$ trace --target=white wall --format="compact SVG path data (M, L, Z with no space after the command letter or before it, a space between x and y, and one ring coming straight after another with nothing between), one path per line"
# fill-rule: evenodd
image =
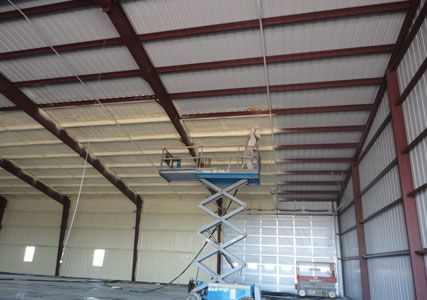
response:
M43 195L39 194L30 194L26 195L6 195L8 202L3 222L3 227L0 233L0 272L9 272L31 274L54 275L55 271L56 260L62 210L62 205ZM36 246L33 262L23 262L25 248L29 245Z
M119 194L105 195L96 195L82 194L73 227L71 229L70 237L66 246L61 271L61 276L81 277L126 280L131 280L133 247L135 219L135 212L136 206L130 201ZM104 266L100 267L92 266L94 250L99 248L105 250ZM69 224L70 225L74 208L76 203L76 197L72 197L72 201L70 209Z

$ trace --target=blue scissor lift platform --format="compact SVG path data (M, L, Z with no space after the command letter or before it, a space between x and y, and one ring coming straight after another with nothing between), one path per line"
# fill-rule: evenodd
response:
M162 158L159 173L167 182L176 181L199 181L213 194L199 202L198 207L213 217L214 221L204 225L197 231L198 235L210 245L210 250L199 255L194 261L197 267L207 272L210 278L210 282L198 282L187 298L193 300L201 299L208 300L231 300L248 299L261 300L259 287L252 285L243 285L225 282L225 278L241 270L246 266L245 262L231 252L227 248L242 240L246 237L245 233L228 221L233 217L246 210L247 205L232 193L247 185L260 185L261 162L259 153L256 148L234 147L233 151L226 155L221 150L215 151L215 147L209 147L209 152L203 147L192 147L197 157L187 156L188 148L163 149ZM205 264L205 260L218 253L225 257L230 264L231 269L223 273L218 273ZM237 233L236 237L231 240L219 242L212 238L212 231L219 226L227 226ZM236 208L229 212L219 215L217 211L209 210L208 205L220 199L228 199Z

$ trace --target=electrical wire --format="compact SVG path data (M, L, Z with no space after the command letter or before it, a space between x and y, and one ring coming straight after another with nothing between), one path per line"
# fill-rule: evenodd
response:
M263 60L264 76L266 88L267 101L268 105L269 116L271 133L272 145L273 146L272 150L274 159L275 179L274 187L277 191L278 182L277 178L278 174L277 161L277 153L275 149L276 145L274 133L274 125L272 111L272 101L270 91L270 81L267 62L266 57L267 53L266 52L266 45L263 24L262 17L263 19L263 11L261 1L257 0L257 7L259 24L260 40ZM276 203L276 210L278 207L277 196L274 196Z

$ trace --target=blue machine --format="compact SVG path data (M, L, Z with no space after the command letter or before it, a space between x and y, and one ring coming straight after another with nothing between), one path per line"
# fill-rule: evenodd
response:
M206 154L200 147L195 147L198 151L197 157L190 157L186 162L184 156L174 155L164 148L159 174L167 181L199 181L213 194L199 202L198 207L214 218L212 222L204 225L197 231L198 235L209 244L211 249L199 255L194 261L197 267L206 272L212 280L207 283L198 281L191 287L191 291L186 300L261 300L261 293L259 288L254 285L230 284L225 281L227 277L242 270L247 264L234 254L227 248L247 237L245 233L239 228L228 221L232 218L246 209L246 204L231 193L247 185L260 185L260 158L258 150L246 151L238 150L236 155L230 156ZM234 267L223 273L214 271L204 261L217 254L223 255ZM227 226L231 228L238 234L233 240L218 242L212 238L212 232L219 226ZM209 205L213 204L220 199L228 199L234 206L231 211L221 214L211 209Z

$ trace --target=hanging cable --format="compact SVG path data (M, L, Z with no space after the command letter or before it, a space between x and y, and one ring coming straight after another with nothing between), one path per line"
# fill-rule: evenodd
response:
M275 149L276 145L274 133L274 124L272 112L272 101L270 91L270 81L267 62L266 57L266 45L263 24L262 17L263 19L263 11L261 1L257 0L257 7L259 24L260 40L263 60L264 74L268 107L270 124L272 144L273 149L272 150L274 161L275 178L274 187L277 193L278 185L278 181L277 178L278 174L277 161L277 153ZM278 210L277 194L276 193L274 197L276 208Z

